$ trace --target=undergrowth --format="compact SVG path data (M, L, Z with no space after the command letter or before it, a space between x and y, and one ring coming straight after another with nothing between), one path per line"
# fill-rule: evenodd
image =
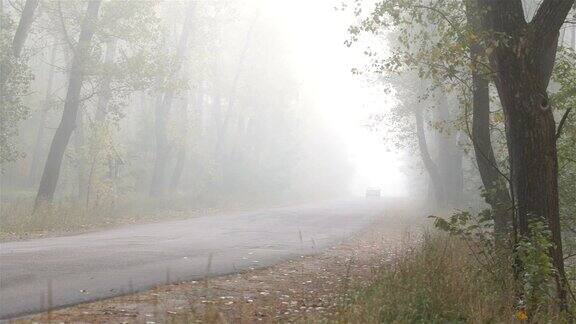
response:
M512 271L507 269L487 269L479 265L478 260L471 251L468 244L461 239L441 234L426 234L416 248L408 249L391 263L379 270L373 282L368 288L359 290L349 297L348 302L344 303L336 315L322 321L333 323L518 323L526 322L539 323L570 323L570 319L555 311L553 307L541 309L529 319L525 318L516 310Z

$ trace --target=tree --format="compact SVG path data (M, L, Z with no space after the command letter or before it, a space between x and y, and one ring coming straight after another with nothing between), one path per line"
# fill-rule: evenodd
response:
M55 72L55 60L57 47L53 46L50 57L50 64L44 103L40 115L40 122L38 128L33 151L32 154L32 160L30 166L28 183L29 182L30 186L35 185L39 173L40 161L40 157L42 150L42 143L44 136L48 114L48 110L50 109L52 92L53 92L53 84Z
M426 139L423 116L423 107L414 107L414 114L416 122L416 131L419 151L425 168L430 177L431 182L433 186L437 207L445 207L446 201L446 197L445 188L438 167L434 161L433 161L428 149L428 145Z
M472 98L472 142L476 161L483 185L486 202L491 205L494 215L494 230L499 237L505 238L510 232L512 217L512 209L510 196L505 182L497 163L492 145L490 126L490 83L489 76L491 72L482 68L485 55L484 49L477 37L472 37L469 45L472 82L471 86ZM475 36L481 34L481 23L476 0L466 0L466 21L471 34Z
M0 115L0 163L16 159L17 153L11 138L16 134L16 127L19 122L28 116L28 108L22 104L22 97L28 90L30 82L32 78L25 63L21 59L22 53L29 31L34 19L34 14L39 0L27 0L25 4L18 24L13 36L10 40L11 19L4 14L4 4L0 2Z
M383 58L370 48L366 51L372 62L371 69L378 73L396 74L415 70L420 78L429 80L432 84L425 92L435 92L434 96L438 96L438 92L445 92L458 98L460 106L455 120L461 119L465 122L452 131L464 133L470 138L484 189L485 201L491 205L495 224L495 231L499 233L509 233L507 225L510 221L511 203L504 180L505 174L501 170L495 156L491 138L489 78L491 74L486 62L479 37L479 22L478 15L469 1L456 0L423 2L419 0L388 0L377 3L374 10L359 25L349 27L352 38L347 45L351 45L362 31L378 35L384 26L395 26L395 31L391 32L392 54L389 58ZM468 106L472 106L472 118L469 122ZM439 162L439 167L451 168L444 163ZM452 181L458 177L450 177ZM439 110L444 105L438 105ZM454 183L449 186L459 186Z
M544 0L531 21L527 23L521 0L500 1L490 0L478 0L484 29L491 38L489 60L495 74L494 79L503 108L506 120L506 133L511 172L511 179L517 227L520 238L531 237L529 222L533 220L543 220L550 229L554 246L550 251L557 273L556 277L558 297L564 308L566 301L566 284L562 247L558 193L558 157L556 142L556 126L547 91L555 61L560 29L575 1L571 0Z
M102 0L92 0L88 2L85 16L82 23L79 39L72 60L67 93L62 118L53 138L45 165L37 195L35 205L36 209L42 202L50 202L53 200L60 172L63 157L73 131L76 126L77 119L81 98L80 98L83 80L84 80L84 68L88 60L92 38L94 34L100 8Z
M19 58L21 54L31 26L33 22L34 18L34 13L38 4L39 0L27 0L24 6L21 17L12 41L11 51L14 58ZM3 86L5 84L11 72L11 64L7 64L3 66L3 70L0 76L0 82Z
M166 185L166 170L170 148L167 134L168 118L176 90L174 87L169 84L162 97L158 99L155 108L155 131L156 145L155 160L150 189L150 196L159 196L165 193ZM195 1L190 1L187 8L185 21L183 25L175 55L176 63L174 70L175 74L179 72L188 47L188 40L190 36L190 27L195 9Z

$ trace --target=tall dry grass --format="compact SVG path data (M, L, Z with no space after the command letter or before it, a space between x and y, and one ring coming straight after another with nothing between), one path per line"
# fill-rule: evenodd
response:
M352 294L333 317L321 319L308 319L303 322L356 323L514 323L518 322L545 323L571 323L571 319L565 314L559 314L554 307L544 308L537 314L532 314L528 321L518 321L512 275L505 265L500 269L488 269L479 265L477 258L470 252L466 243L458 239L439 234L426 234L419 245L414 249L407 249L391 263L379 270L374 281L368 288L359 290Z

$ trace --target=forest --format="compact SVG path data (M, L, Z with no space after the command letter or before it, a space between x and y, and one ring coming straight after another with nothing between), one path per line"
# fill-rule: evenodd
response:
M40 229L51 221L64 225L53 213L82 213L82 222L150 208L157 210L168 204L186 210L195 206L218 207L223 204L261 202L284 199L297 200L312 194L331 195L343 190L348 171L345 158L309 109L311 100L298 84L299 76L289 71L290 58L282 53L283 44L262 26L269 24L255 9L229 2L198 2L104 1L87 3L80 1L4 1L2 21L3 88L2 113L2 174L3 234L28 226L30 231ZM29 217L49 218L41 225ZM22 218L34 224L23 224Z
M295 1L251 0L0 0L0 318L25 322L154 322L484 323L573 323L576 319L576 1L572 0L385 0Z

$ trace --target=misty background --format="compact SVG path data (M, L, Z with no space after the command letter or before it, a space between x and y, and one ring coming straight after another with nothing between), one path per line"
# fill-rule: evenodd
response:
M379 188L387 195L406 195L406 176L401 171L404 157L383 143L382 131L369 128L370 116L388 110L395 100L392 96L372 87L366 80L350 72L364 61L364 53L347 49L343 44L352 16L350 12L336 10L331 2L209 1L181 2L103 1L88 53L82 61L84 76L75 126L65 149L52 202L72 201L99 208L127 203L134 199L170 199L179 197L191 205L217 205L225 201L247 202L309 200L354 194L363 195L367 187ZM20 61L22 82L15 117L19 122L9 129L2 175L2 202L4 212L12 211L12 204L29 205L35 199L53 138L61 120L66 99L70 72L86 7L85 2L47 1L39 4ZM4 41L13 32L24 7L24 1L3 2Z

